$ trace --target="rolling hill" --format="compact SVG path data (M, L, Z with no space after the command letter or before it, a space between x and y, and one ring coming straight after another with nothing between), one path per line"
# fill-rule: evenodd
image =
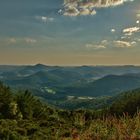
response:
M91 82L81 86L69 87L65 88L65 92L66 91L68 95L79 96L90 96L94 97L99 96L111 96L121 92L133 89L139 88L140 86L140 75L138 74L131 75L127 74L129 75L109 75L97 80L93 82Z
M49 102L54 103L55 101L66 102L69 96L73 96L77 98L80 100L82 99L77 97L93 97L108 96L112 96L117 94L121 92L133 89L138 88L140 87L140 67L138 66L102 66L48 66L41 64L36 64L38 65L14 66L0 66L0 81L1 81L10 86L14 89L16 90L21 89L28 89L34 93L34 95L39 96L41 99L46 100Z

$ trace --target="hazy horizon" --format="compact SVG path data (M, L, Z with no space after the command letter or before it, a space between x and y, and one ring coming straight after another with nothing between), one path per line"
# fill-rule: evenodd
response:
M51 64L37 63L33 63L35 64L0 64L0 66L34 66L38 65L51 66L49 67L53 66L51 67L55 66L58 67L56 66L61 67L80 67L84 66L87 67L85 66L90 67L105 67L103 66L108 67L128 67L126 66L131 67L131 66L134 67L139 67L140 65L140 64L132 65L134 64L95 64L89 65L91 64L87 65L89 64L85 65L83 64L79 65L81 64L77 65L61 65L55 64L57 65L53 64L55 65Z

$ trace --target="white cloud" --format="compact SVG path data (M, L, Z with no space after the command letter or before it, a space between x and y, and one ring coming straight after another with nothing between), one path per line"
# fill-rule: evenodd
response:
M132 41L131 44L134 45L138 43L136 41Z
M105 44L108 44L108 40L103 40L102 39L101 44L107 45Z
M78 6L81 8L90 8L99 7L103 7L116 6L124 3L126 0L113 0L115 1L111 0L107 0L101 1L102 0L90 1L84 2L80 0L79 1L77 0ZM71 4L77 6L76 1L66 0L67 2L68 4L69 2L69 6Z
M92 15L96 15L96 11L94 10L92 10L90 14Z
M86 0L88 1L80 0L64 0L64 10L61 9L57 12L66 16L74 16L85 15L83 16L88 15L95 15L96 13L95 9L93 8L99 8L106 7L117 6L123 4L125 2L130 1L134 1L132 0L95 0L97 1L93 0Z
M37 40L30 38L25 38L25 42L31 44L33 44L37 42Z
M123 40L126 39L130 39L131 37L127 35L128 36L121 36L122 41Z
M114 43L115 47L120 48L133 48L135 46L133 45L137 43L135 42L136 43L133 42L123 41L121 40L116 40L118 41L114 41Z
M83 8L79 9L77 7L71 6L69 6L65 8L64 13L60 10L57 12L62 13L63 13L64 16L81 16L79 15L83 16L90 15L95 15L96 13L96 12L93 8L93 10L87 8Z
M64 13L63 12L63 10L61 9L57 12L60 14Z
M79 11L76 7L69 6L69 8L68 6L66 10L65 8L65 11L63 15L68 16L75 16L79 15L80 12Z
M37 16L35 17L38 21L39 20L45 23L49 22L53 22L54 20L54 18L45 16Z
M123 28L123 33L125 33L125 35L131 36L132 34L140 31L140 28L138 27L132 27L124 29Z
M112 34L113 33L117 31L115 29L111 29Z
M127 32L129 33L125 33L125 36L132 36L134 34L131 32Z
M99 45L95 44L97 45L93 44L86 44L86 48L91 49L95 49L96 50L101 49L105 49L106 47L105 46L100 44Z
M138 19L136 22L136 24L139 24L140 22Z

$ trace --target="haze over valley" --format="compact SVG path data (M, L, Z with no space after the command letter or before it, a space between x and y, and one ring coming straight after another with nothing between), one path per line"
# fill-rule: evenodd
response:
M85 101L89 102L90 100L101 99L109 99L116 96L122 92L135 89L140 88L140 66L113 66L71 66L67 67L57 66L50 66L41 64L37 64L38 65L15 66L6 65L0 66L0 80L11 87L15 90L24 90L28 89L35 95L45 102L47 101L51 104L59 106L59 102L61 107L63 103L68 102L67 104L72 101L76 102L80 101L81 102Z

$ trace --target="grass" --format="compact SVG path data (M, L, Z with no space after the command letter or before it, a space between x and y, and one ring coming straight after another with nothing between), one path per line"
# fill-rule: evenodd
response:
M140 113L138 113L133 117L132 117L125 115L119 118L110 116L102 119L89 120L85 120L85 118L84 117L79 115L75 116L75 119L69 122L67 120L55 118L51 119L50 117L48 120L35 121L23 120L19 121L13 120L0 120L0 137L2 137L2 134L6 136L3 136L8 139L10 136L14 139L29 140L59 140L140 140ZM5 139L0 138L3 140Z

